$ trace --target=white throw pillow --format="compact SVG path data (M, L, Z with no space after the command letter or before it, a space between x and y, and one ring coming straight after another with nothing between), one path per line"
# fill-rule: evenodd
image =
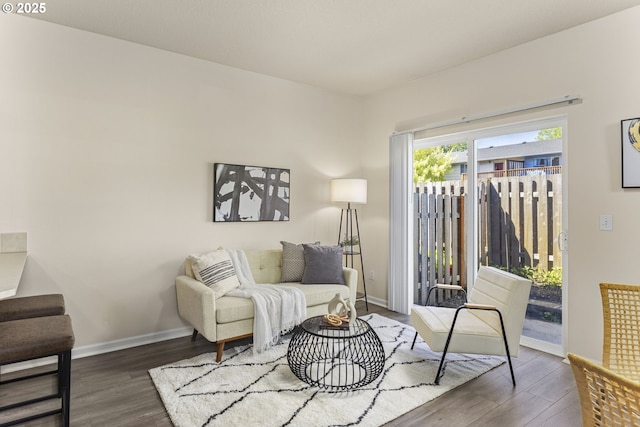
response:
M240 283L235 273L234 267L228 254L225 249L219 249L211 253L191 255L188 257L190 261L195 278L211 288L214 292L216 298L220 298L228 292L240 286Z

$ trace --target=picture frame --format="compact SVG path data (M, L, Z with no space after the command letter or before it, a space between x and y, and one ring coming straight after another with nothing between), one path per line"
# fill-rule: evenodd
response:
M631 119L621 120L622 168L622 188L640 188L640 118L633 118Z
M214 195L213 218L214 222L246 222L269 221L290 221L290 169L222 163L214 163Z

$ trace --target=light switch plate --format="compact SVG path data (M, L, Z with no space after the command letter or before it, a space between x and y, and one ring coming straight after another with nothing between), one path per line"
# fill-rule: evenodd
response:
M613 229L613 216L610 214L601 214L600 217L600 225L599 229L602 231L612 231Z

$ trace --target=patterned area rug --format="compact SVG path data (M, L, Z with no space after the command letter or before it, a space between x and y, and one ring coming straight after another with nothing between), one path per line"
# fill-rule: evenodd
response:
M371 325L383 343L386 360L382 374L370 384L354 391L344 392L327 391L312 387L301 381L292 373L287 363L287 340L265 353L254 355L249 345L225 351L222 363L215 363L215 352L149 370L150 374L175 427L210 426L380 426L505 362L504 358L488 356L453 354L448 355L444 375L437 387L433 382L441 354L431 352L419 337L414 350L410 349L415 331L412 327L375 314L360 316Z

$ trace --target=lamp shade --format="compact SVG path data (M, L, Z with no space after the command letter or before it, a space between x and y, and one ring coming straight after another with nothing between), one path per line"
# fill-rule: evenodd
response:
M331 202L341 202L348 203L367 204L367 179L333 179L331 182Z

